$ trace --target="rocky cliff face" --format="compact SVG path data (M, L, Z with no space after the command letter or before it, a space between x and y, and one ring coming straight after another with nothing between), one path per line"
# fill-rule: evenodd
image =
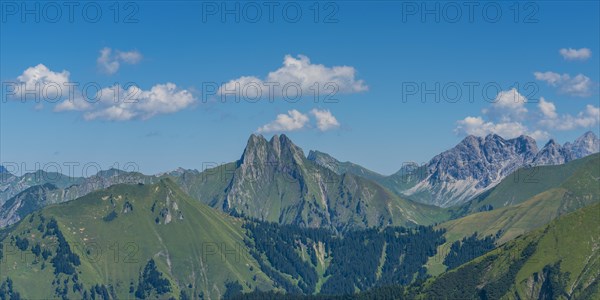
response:
M31 187L23 191L7 201L0 207L0 227L8 226L17 222L26 215L51 203L58 188L50 183Z
M425 224L432 222L430 211L435 209L402 199L376 183L367 179L349 173L340 175L306 158L302 150L285 135L276 135L268 141L261 135L251 135L241 158L233 165L223 165L220 170L209 170L196 176L203 177L199 182L188 177L187 184L190 195L212 206L229 213L285 224L293 224L310 227L329 227L340 230L378 226L416 223Z
M444 207L463 202L490 186L498 182L513 171L529 162L534 158L538 151L535 141L529 137L523 136L513 139L506 140L499 136L492 134L484 138L472 136L468 136L455 147L436 156L427 164L425 179L403 193L408 195L428 193L430 197L425 202Z
M64 188L81 183L85 179L81 177L75 177L53 172L47 172L40 170L34 172L26 173L22 175L18 175L12 174L7 171L0 173L0 206L2 204L19 193L31 187L48 183L60 188Z
M535 157L532 162L533 165L552 165L561 164L599 152L600 152L600 141L596 135L592 132L587 132L572 143L568 142L561 146L553 140L550 140Z
M574 141L574 143L565 143L564 147L568 148L572 154L574 158L579 158L587 156L596 153L600 152L600 140L593 132L589 131Z
M494 134L483 137L468 136L455 147L436 156L427 165L427 172L424 179L401 193L411 196L414 195L417 200L439 206L446 207L466 202L474 196L494 186L504 178L519 168L526 166L551 165L561 164L599 152L600 144L598 137L592 132L587 132L572 143L561 145L551 140L539 151L533 138L525 136L506 140L499 136Z

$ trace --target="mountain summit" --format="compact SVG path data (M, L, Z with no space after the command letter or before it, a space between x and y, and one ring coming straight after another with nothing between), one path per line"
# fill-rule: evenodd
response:
M350 173L373 180L397 194L423 203L446 207L464 203L481 193L495 186L504 178L521 167L563 164L595 153L600 152L600 139L592 132L587 132L572 143L568 142L563 145L558 144L555 140L550 140L542 149L538 149L536 142L533 138L524 135L511 139L505 139L495 134L479 137L471 135L466 137L454 147L437 155L424 165L410 164L405 165L396 173L389 176L383 176L360 166L349 162L340 162L327 154L316 151L309 153L308 159L339 174Z
M405 192L408 195L427 195L429 199L423 199L428 203L440 206L447 206L466 201L489 186L500 181L504 177L533 159L538 151L535 140L527 136L520 136L516 138L506 140L495 134L491 134L485 137L468 136L455 147L436 156L426 165L427 177Z
M506 140L495 134L491 134L485 137L468 136L455 147L436 156L427 164L427 172L424 179L403 193L426 203L445 207L466 202L474 196L496 185L502 179L521 167L561 164L599 152L600 142L595 134L591 132L587 132L572 143L566 143L562 146L552 139L539 152L534 139L523 135L513 139Z
M568 142L561 146L553 138L548 142L536 156L532 162L533 165L552 165L561 164L596 153L600 151L600 141L596 135L593 132L589 131L576 139L573 143Z
M373 181L351 173L339 174L306 158L302 149L294 144L286 135L275 135L269 141L261 135L252 134L249 138L245 149L239 160L196 174L189 172L175 179L192 196L211 206L229 213L282 224L294 224L307 227L327 227L341 231L350 229L390 225L429 224L438 221L441 214L440 209L406 200L391 192Z

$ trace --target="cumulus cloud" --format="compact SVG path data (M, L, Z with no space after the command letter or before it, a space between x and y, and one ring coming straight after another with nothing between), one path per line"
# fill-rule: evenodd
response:
M140 62L142 58L142 54L136 50L125 52L117 50L113 52L111 48L106 47L100 50L100 55L97 59L97 65L100 71L110 75L115 73L119 70L121 63L130 64L136 64Z
M537 80L544 81L550 85L558 88L560 92L566 94L574 96L583 97L589 97L592 93L593 82L590 78L582 74L579 74L572 78L569 74L561 74L553 72L547 71L549 72L534 72L534 75Z
M557 117L556 109L555 105L551 102L545 100L545 98L541 97L538 106L543 116L553 119Z
M316 90L323 96L338 93L355 93L369 90L363 80L356 79L356 71L353 67L347 66L338 66L328 67L321 64L313 64L307 56L301 55L294 57L290 55L286 55L283 62L283 66L276 70L271 72L262 79L256 76L244 76L230 81L220 86L218 90L218 95L223 96L233 95L240 98L257 99L267 99L271 100L275 98L285 97L289 99L297 99L297 95L314 96Z
M315 108L311 110L307 115L297 110L291 110L286 113L288 114L281 114L277 115L276 119L258 128L257 132L261 133L268 132L275 132L294 131L309 128L315 128L321 132L332 130L340 127L340 124L337 119L329 110L325 109L320 110ZM310 114L314 117L315 121L313 124L311 121Z
M500 91L492 103L490 108L485 108L482 112L491 118L502 122L506 122L509 120L521 120L527 112L525 105L527 103L527 99L514 88L507 91Z
M96 92L91 88L87 90L90 94L84 95L80 89L85 83L70 82L70 75L69 71L56 72L41 64L35 66L27 68L21 75L16 78L15 84L9 85L4 92L8 98L21 100L31 100L38 99L45 103L56 104L52 110L56 112L73 111L82 112L84 119L89 120L101 119L119 121L135 119L147 119L156 115L173 113L192 106L196 101L195 97L187 90L178 88L174 83L156 84L148 90L143 90L136 86L123 87L118 85L102 88ZM136 59L126 56L124 60L134 61ZM35 109L41 109L45 105L37 105Z
M557 130L561 131L582 128L590 128L600 125L600 108L588 104L585 109L574 116L567 114L559 114L555 104L541 96L537 106L539 112L531 113L521 105L517 105L507 99L518 99L517 103L526 103L527 99L515 90L510 91L501 92L496 99L489 107L482 110L482 116L469 116L456 122L455 133L467 135L484 136L493 133L497 134L506 138L513 138L522 135L527 135L539 140L547 139L550 135L548 130ZM505 109L508 113L502 113L500 118L493 118L498 115L493 111L498 109Z
M333 129L338 128L340 125L338 121L332 114L329 110L324 110L312 109L310 113L316 118L316 125L319 130L324 131L330 130Z
M527 127L519 122L507 122L495 123L491 121L485 121L481 116L475 117L469 116L457 122L456 132L470 135L481 136L485 136L489 134L494 133L506 138L513 138L528 133Z
M57 101L68 96L68 92L70 84L70 73L64 69L62 72L55 72L51 70L43 64L39 64L35 66L27 68L22 74L17 77L15 82L7 82L5 95L13 99L23 101L28 100Z
M586 60L590 58L592 53L590 49L588 48L573 49L573 48L563 48L559 50L559 52L563 57L566 60Z
M456 133L480 136L485 136L492 133L500 135L506 138L511 138L526 134L532 134L523 123L528 111L525 105L528 100L514 88L507 91L500 91L489 107L482 109L483 116L469 116L461 120L457 121ZM543 135L541 132L536 135Z
M256 130L260 133L267 132L271 132L292 131L299 130L303 128L308 124L309 118L306 114L302 114L302 113L296 110L290 110L285 114L281 114L277 115L276 119L268 124L264 125Z
M542 100L538 106L544 118L538 119L538 124L544 128L562 131L572 130L580 128L591 128L600 125L600 107L596 107L592 105L586 105L585 109L575 116L568 114L559 115L553 102L546 101L542 97Z
M147 119L160 114L168 114L180 111L193 105L196 101L193 95L188 91L184 89L180 89L172 83L154 85L150 90L143 90L135 86L125 88L117 85L105 88L97 92L94 96L84 97L82 96L66 100L60 103L55 107L55 111L82 111L85 120L95 120L97 119L115 121L124 121L134 119Z

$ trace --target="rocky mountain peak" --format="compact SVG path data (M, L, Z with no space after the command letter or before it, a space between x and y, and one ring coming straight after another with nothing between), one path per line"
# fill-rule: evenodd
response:
M318 164L322 165L322 163L326 164L330 162L335 162L335 163L339 162L335 158L328 154L317 150L310 150L307 159L311 161L319 162Z
M463 145L466 146L472 145L471 146L479 145L481 142L481 138L473 135L466 136L457 146Z
M487 142L487 141L504 142L504 139L500 136L496 134L492 133L492 134L487 135L484 140Z
M549 165L562 164L572 159L572 158L568 150L562 146L553 139L550 139L544 146L532 161L532 165Z
M310 150L308 155L307 160L311 161L318 165L322 166L338 174L344 173L343 167L344 163L342 163L330 155L326 153L314 150Z
M556 147L560 146L555 140L551 138L544 146L544 148L551 147Z
M496 134L491 134L484 137L468 136L455 147L436 156L427 164L427 178L405 193L409 195L426 190L432 191L431 203L442 206L447 206L465 201L477 193L500 180L533 158L537 153L536 141L529 137L523 136L507 140Z
M583 157L595 153L600 152L600 141L598 137L592 132L588 131L578 138L571 144L567 145L566 143L565 146L574 154L572 155Z
M531 137L524 135L522 135L518 137L514 139L513 139L517 150L521 153L532 153L534 154L538 152L538 148L537 145L536 140Z
M587 131L587 132L582 135L582 136L577 139L576 138L576 143L579 140L592 140L596 139L597 141L598 137L591 131Z

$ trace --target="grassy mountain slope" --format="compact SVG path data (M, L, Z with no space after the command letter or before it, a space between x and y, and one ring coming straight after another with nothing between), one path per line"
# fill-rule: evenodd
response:
M427 172L425 166L420 166L416 163L405 164L398 172L388 176L383 175L351 162L341 162L330 155L316 150L311 150L307 158L309 160L340 175L347 173L365 178L375 182L385 187L396 194L402 197L402 193L415 185L420 181L425 178ZM418 199L421 195L413 195Z
M523 185L516 185L522 189L516 188L511 177L506 178L503 182L499 184L497 192L489 194L490 200L483 199L482 203L504 203L497 195L504 194L516 203L511 206L502 207L488 211L473 213L464 217L440 224L439 227L447 230L445 235L447 242L438 249L441 256L431 258L428 264L428 270L430 274L439 274L444 271L443 257L453 242L477 233L479 237L492 236L497 236L496 244L500 245L518 236L544 226L559 216L600 201L600 155L597 154L562 165L557 166L541 167L540 176L544 175L545 180L541 180L537 183L530 183ZM531 194L526 188L538 193L523 202L520 198ZM560 176L551 174L564 174Z
M344 162L339 161L326 153L314 150L310 150L307 159L314 162L319 165L325 167L329 169L337 174L341 175L345 173L350 173L376 182L380 182L387 177L356 164L348 161Z
M442 299L466 298L496 299L501 297L505 299L597 299L600 295L600 287L598 283L600 279L600 204L595 204L560 217L544 228L536 230L505 245L456 269L441 275L427 283L425 290L426 298Z
M125 183L131 184L142 183L148 184L156 182L160 179L155 176L150 176L144 175L138 172L128 172L115 169L111 169L104 171L100 171L96 175L85 178L79 177L69 177L65 175L57 173L49 173L41 171L24 175L21 179L13 176L13 180L9 185L8 189L0 194L6 196L24 187L24 189L15 195L0 206L0 227L12 224L20 220L23 216L48 205L73 200L93 192L116 184Z
M244 234L241 221L213 210L186 195L169 178L152 185L117 185L88 195L76 200L48 207L2 232L2 243L13 250L4 253L1 276L12 278L15 289L27 298L46 298L54 294L56 288L62 289L64 279L70 280L67 285L69 298L81 298L83 294L72 289L76 284L72 276L62 273L56 274L57 268L51 260L59 254L60 244L56 235L44 235L54 219L72 252L80 257L80 265L76 266L77 282L83 285L85 291L97 283L105 284L109 292L119 299L133 298L129 285L136 291L140 280L140 273L151 258L155 261L158 269L170 284L170 292L159 296L157 289L151 293L159 298L167 298L167 294L178 297L182 290L188 295L202 295L207 299L217 299L225 293L225 282L240 281L248 291L255 288L272 289L272 282L260 269L244 244ZM33 247L38 244L53 253L45 261L42 256L33 254ZM18 244L23 245L22 239L27 239L29 245L21 251ZM40 284L34 289L30 288L32 277ZM24 255L29 258L25 261L19 258Z
M55 189L44 189L44 193L40 193L39 187L21 192L37 196L39 203L24 202L26 195L18 195L9 200L7 205L0 207L0 226L12 224L35 208L74 199L118 183L138 183L151 184L162 178L171 178L189 195L210 206L234 215L241 215L282 224L293 224L308 227L326 227L343 231L352 229L393 225L426 225L449 220L449 214L443 209L410 201L391 192L376 182L348 172L339 174L305 157L301 149L295 145L285 135L275 136L269 141L258 135L251 135L240 160L200 172L193 170L178 170L157 176L148 176L134 172L125 172L112 169L88 178L79 178L71 185L67 186L63 183ZM7 185L15 189L27 186L17 184L18 178L14 176ZM351 168L361 168L353 164Z
M480 195L456 210L465 214L519 204L541 193L564 184L577 173L579 177L584 172L591 172L595 168L600 168L600 154L594 154L584 158L575 160L562 165L546 166L539 166L527 168L521 168L503 180L496 186L492 189ZM574 188L573 184L570 188Z
M600 155L597 154L563 165L540 168L540 174L546 174L544 178L540 177L539 183L532 183L514 186L511 178L507 178L498 186L499 190L495 191L481 202L487 204L504 203L499 195L503 195L515 203L511 206L503 207L489 211L475 213L459 219L448 221L440 226L448 230L447 236L449 240L454 240L454 234L458 237L469 235L476 231L483 235L494 234L501 230L502 238L498 241L501 243L547 223L561 214L572 211L600 200ZM535 192L540 192L525 200L520 199L531 194L527 189L531 189ZM551 174L567 174L560 176Z
M600 292L600 204L595 204L560 217L544 227L517 238L455 269L424 281L418 281L409 286L400 286L396 285L376 287L367 291L339 296L329 296L325 295L309 296L285 295L278 293L254 293L238 296L233 299L259 299L263 300L278 299L315 299L344 300L381 299L599 299Z

